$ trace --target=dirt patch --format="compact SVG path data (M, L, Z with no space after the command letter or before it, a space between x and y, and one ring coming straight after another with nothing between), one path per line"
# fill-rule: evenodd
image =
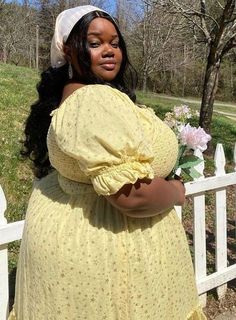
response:
M236 319L236 282L235 280L229 283L229 288L225 296L222 300L218 301L216 295L214 292L209 294L207 301L207 305L204 309L206 315L208 320L231 320Z

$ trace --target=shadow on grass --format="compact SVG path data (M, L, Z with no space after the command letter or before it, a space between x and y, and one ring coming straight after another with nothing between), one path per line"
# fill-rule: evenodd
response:
M15 290L16 274L16 268L17 267L13 268L9 275L9 308L10 312L13 306L15 294Z

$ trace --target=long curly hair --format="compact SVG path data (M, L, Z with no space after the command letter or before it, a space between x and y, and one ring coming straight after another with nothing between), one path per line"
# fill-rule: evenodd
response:
M36 177L41 178L47 175L52 168L49 159L47 146L46 142L47 134L51 121L51 112L59 106L62 96L64 86L70 82L76 82L86 84L106 84L115 88L127 94L133 102L137 101L134 91L137 84L137 73L131 64L128 57L126 45L117 25L109 15L100 11L94 11L87 14L79 20L73 28L67 40L66 44L77 52L77 57L80 68L80 75L73 69L73 79L70 80L68 74L68 63L59 68L55 68L49 67L46 71L42 72L40 81L37 85L38 99L31 107L31 111L26 121L24 133L25 137L21 153L25 157L33 161L33 170ZM91 70L91 61L88 43L87 42L87 32L91 21L98 17L106 19L112 23L116 29L119 37L119 45L122 52L122 63L119 72L114 80L107 82L95 76Z

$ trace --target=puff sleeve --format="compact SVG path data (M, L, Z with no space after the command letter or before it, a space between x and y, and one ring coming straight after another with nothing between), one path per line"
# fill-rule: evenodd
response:
M77 90L69 97L53 115L51 126L54 133L57 145L66 154L76 160L80 169L91 181L96 192L101 195L110 195L115 193L124 185L130 183L135 183L137 179L147 177L152 179L154 174L151 164L153 159L153 155L150 144L144 134L139 118L137 108L128 96L115 89L105 85L88 85Z

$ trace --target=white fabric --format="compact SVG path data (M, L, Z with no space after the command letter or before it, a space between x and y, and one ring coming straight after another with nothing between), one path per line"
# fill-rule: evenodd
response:
M55 30L51 45L51 66L57 68L63 66L66 62L63 50L63 46L67 40L70 33L77 22L85 15L90 12L99 11L106 12L98 8L90 5L86 5L84 6L79 6L74 8L68 9L60 13L57 17L55 26Z

